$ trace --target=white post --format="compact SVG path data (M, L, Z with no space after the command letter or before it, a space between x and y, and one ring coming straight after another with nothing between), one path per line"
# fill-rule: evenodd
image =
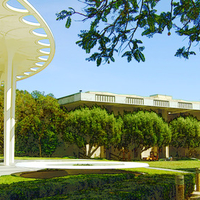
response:
M169 158L169 146L166 146L166 158Z
M11 147L10 145L11 150L10 155L10 164L14 164L14 160L15 144L15 107L16 91L16 67L13 67L12 74L12 86L11 103L11 134L10 143Z
M8 50L8 56L7 67L5 67L5 73L4 92L4 165L7 165L14 164L14 135L15 115L15 94L16 84L15 73L13 69L13 64L14 52L10 50L9 52Z

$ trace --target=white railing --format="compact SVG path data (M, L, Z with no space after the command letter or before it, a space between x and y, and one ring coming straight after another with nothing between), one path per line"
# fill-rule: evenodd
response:
M188 103L178 102L178 107L181 108L192 109L193 108L192 103Z
M136 98L126 97L126 103L129 104L143 105L144 105L144 99L142 98Z
M154 100L153 102L154 106L165 107L169 107L169 101L168 101Z
M96 93L95 97L95 101L106 102L115 102L115 96L107 95L97 95Z

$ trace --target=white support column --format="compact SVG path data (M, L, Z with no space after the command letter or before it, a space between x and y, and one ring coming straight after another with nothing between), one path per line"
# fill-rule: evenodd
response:
M8 56L7 67L5 67L5 73L4 92L4 165L9 165L14 164L14 138L15 112L15 96L16 82L14 69L13 64L14 52L12 51L8 51Z
M14 164L14 160L15 144L15 107L16 91L16 67L13 67L12 74L12 85L11 102L11 131L10 146L11 144L10 149L11 149L10 154L10 164Z

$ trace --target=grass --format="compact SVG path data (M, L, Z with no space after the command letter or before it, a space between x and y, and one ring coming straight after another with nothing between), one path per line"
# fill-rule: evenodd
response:
M12 184L13 183L20 182L33 181L37 179L26 178L10 175L6 175L4 176L0 176L0 184Z
M178 172L174 172L162 170L153 169L143 168L132 168L128 169L123 169L127 171L132 171L142 173L146 173L151 175L156 174L162 174L177 175L182 173Z
M67 159L78 159L75 157L15 157L15 160L47 160L52 159L50 160L55 160L58 159L56 160ZM0 159L3 159L5 157L1 156L0 155Z
M16 160L50 160L48 159L52 160L56 160L69 159L78 159L74 157L61 157L63 158L57 157L15 157Z
M150 167L161 168L171 169L178 170L186 171L191 172L195 172L196 168L200 168L200 161L194 160L182 160L180 161L152 161L146 162L145 160L145 163L148 163Z

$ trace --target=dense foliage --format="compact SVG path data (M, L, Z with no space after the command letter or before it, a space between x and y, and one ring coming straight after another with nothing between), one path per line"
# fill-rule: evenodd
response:
M16 128L16 152L19 148L29 154L33 153L38 152L40 157L43 155L47 155L50 156L55 150L59 144L58 139L58 135L62 129L62 123L65 117L64 113L61 109L56 99L51 95L45 95L37 91L35 91L31 94L26 91L17 91L16 104L16 121L17 119ZM27 141L30 145L26 145Z
M135 151L140 153L146 150L151 147L156 146L161 147L161 146L169 144L171 140L171 133L167 123L160 117L155 113L153 112L148 112L140 111L136 113L128 113L124 115L123 120L123 132L121 144L124 148L134 148Z
M187 118L180 117L171 121L170 126L172 134L172 138L171 145L177 148L181 147L188 148L192 148L199 147L200 145L200 125L199 121L195 118L190 116L191 117L185 117Z
M153 37L156 34L161 34L167 30L169 36L171 35L171 31L173 28L179 36L185 36L188 41L188 46L180 47L175 54L175 56L187 58L191 55L197 54L192 49L200 40L200 4L199 0L172 0L168 1L164 0L90 0L82 0L83 6L82 11L77 11L71 7L67 10L63 10L59 13L57 13L57 20L61 20L66 19L66 28L70 27L72 22L72 18L74 15L78 15L82 17L82 22L87 20L90 22L90 26L86 30L82 30L79 35L80 39L77 44L84 49L87 53L92 55L86 60L91 61L96 61L98 67L103 61L107 63L116 61L114 60L115 54L122 53L122 57L126 57L128 62L134 59L139 62L141 61L145 62L145 57L143 53L144 47L142 44L141 36ZM98 52L90 52L93 50Z
M28 155L31 156L51 156L58 146L59 145L58 136L63 128L62 125L66 115L60 106L55 98L51 94L45 95L41 92L35 91L31 94L26 91L22 91L16 90L16 113L15 136L15 154L18 156ZM2 114L0 120L0 153L3 153L3 131L4 127L3 120L3 87L1 87L0 94L0 111Z
M91 157L96 150L101 146L106 146L113 145L117 143L119 143L121 135L121 121L116 119L114 115L113 114L109 114L105 109L101 109L100 107L94 107L90 109L87 107L83 108L77 109L75 111L71 111L68 115L66 122L66 129L63 135L63 139L66 141L71 141L69 142L74 143L80 148L85 148L88 143L89 145L88 152L85 153L90 157ZM92 147L96 147L93 150Z

